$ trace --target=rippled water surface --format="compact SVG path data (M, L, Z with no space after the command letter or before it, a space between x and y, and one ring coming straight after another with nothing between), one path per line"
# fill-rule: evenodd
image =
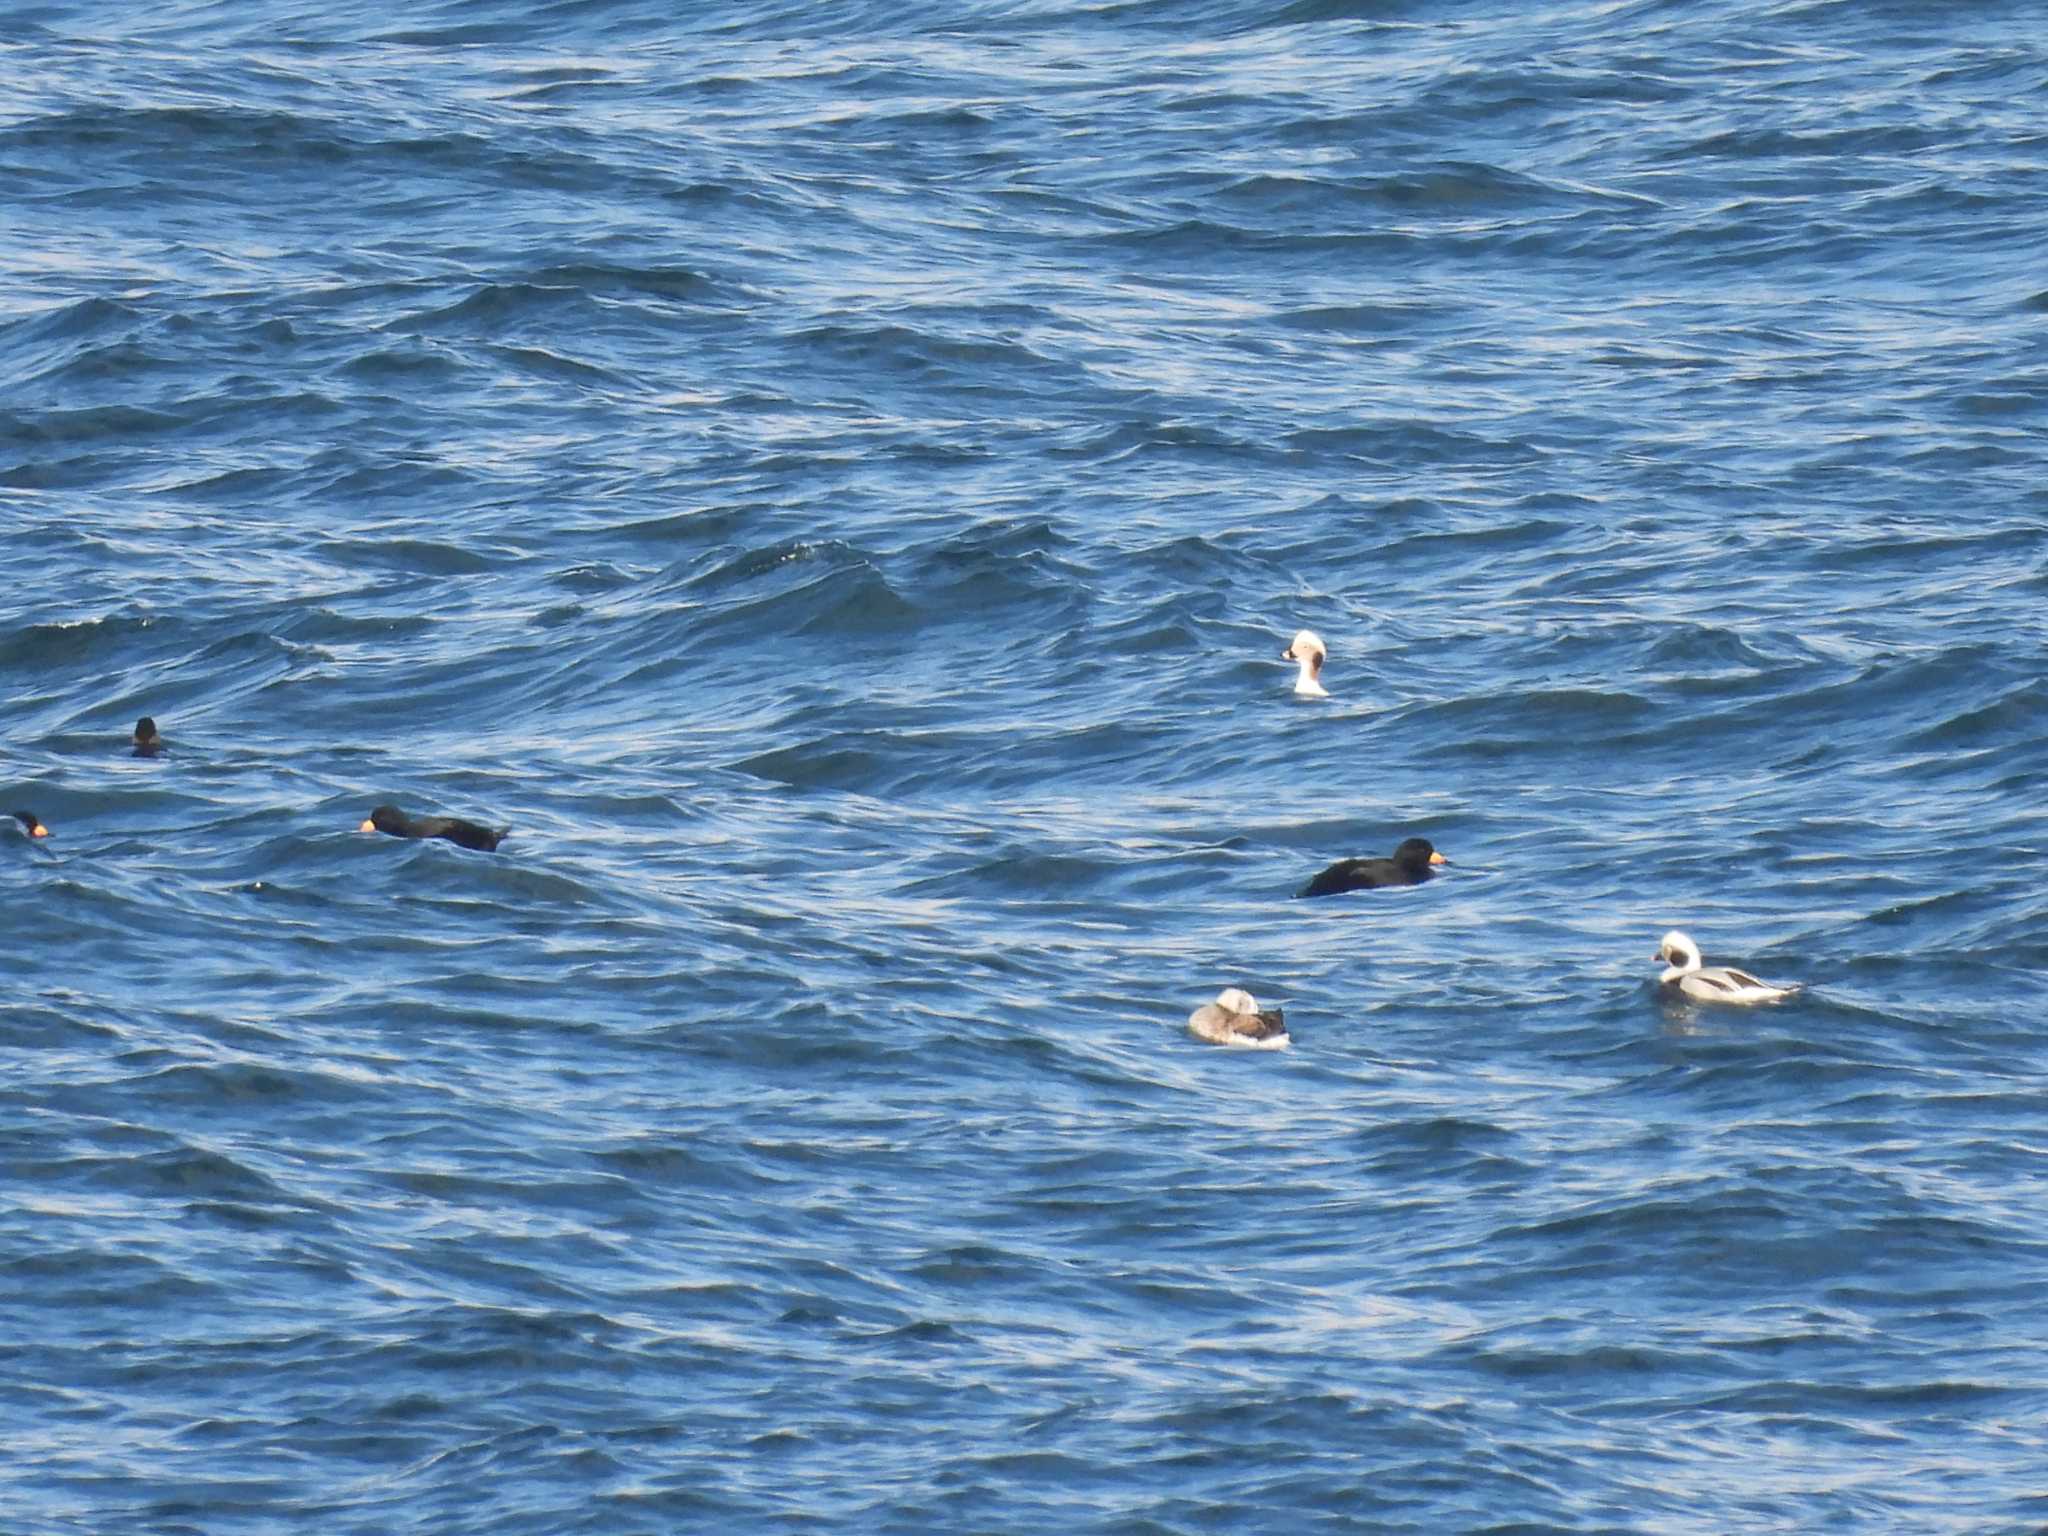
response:
M9 1534L813 1531L2021 1531L2048 1522L2047 695L2048 35L2034 6L1909 3L779 3L435 3L389 7L19 5L0 31L0 794L54 834L1 830L0 1523ZM1650 951L1676 925L1719 961L1808 985L1776 1008L1714 1011L1660 1000ZM1311 872L1419 834L1454 862L1425 887L1291 901ZM1189 1037L1187 1012L1229 983L1287 1011L1291 1051L1229 1052ZM510 826L497 855L358 833L379 802ZM1327 639L1329 700L1296 700L1280 652L1303 625ZM143 713L171 750L129 755Z

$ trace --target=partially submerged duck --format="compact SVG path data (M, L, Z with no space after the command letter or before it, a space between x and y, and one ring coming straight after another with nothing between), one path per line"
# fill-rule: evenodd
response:
M168 746L161 736L153 717L145 716L139 719L134 729L132 740L134 757L155 758Z
M1674 929L1665 935L1653 959L1665 962L1668 968L1658 977L1661 984L1695 1001L1743 1005L1778 1001L1799 990L1798 984L1780 985L1768 983L1746 972L1728 967L1704 968L1699 948L1683 933Z
M1320 683L1320 674L1327 655L1327 650L1320 637L1310 630L1304 629L1298 631L1288 649L1282 653L1282 659L1297 662L1299 668L1293 691L1298 697L1328 697L1328 690Z
M9 813L22 827L26 836L31 839L43 839L50 835L48 829L33 812L25 810L16 810Z
M477 851L494 851L510 829L494 829L462 819L436 816L414 817L392 805L380 805L359 827L362 832L379 832L403 838L440 838Z
M1218 994L1216 1000L1194 1011L1189 1018L1189 1028L1198 1037L1212 1043L1240 1048L1285 1049L1291 1044L1281 1009L1260 1010L1251 994L1239 988L1226 988Z
M1416 837L1402 841L1391 857L1344 859L1325 868L1297 893L1297 897L1316 897L1364 889L1416 885L1433 878L1436 867L1450 862L1427 839Z

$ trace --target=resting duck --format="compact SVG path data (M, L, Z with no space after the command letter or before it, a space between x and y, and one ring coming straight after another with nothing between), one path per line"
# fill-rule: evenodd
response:
M1241 1048L1284 1049L1291 1044L1281 1009L1260 1011L1253 996L1240 988L1227 988L1219 993L1215 1001L1196 1010L1189 1016L1189 1028L1199 1038L1213 1043Z
M44 839L50 835L48 829L33 812L25 810L16 810L8 814L22 825L26 837L36 840Z
M1665 935L1653 959L1666 962L1667 968L1659 978L1660 983L1695 1001L1745 1005L1777 1001L1799 990L1797 984L1779 986L1763 981L1744 971L1726 967L1704 968L1700 951L1689 937L1675 929Z
M1328 692L1318 679L1327 655L1326 646L1314 632L1304 629L1297 633L1288 649L1282 653L1282 659L1297 662L1299 668L1293 691L1297 696L1321 698L1328 697Z
M1298 897L1316 897L1356 890L1420 884L1434 877L1435 868L1449 862L1426 838L1407 838L1389 858L1352 858L1338 861L1317 874L1306 886L1296 893Z

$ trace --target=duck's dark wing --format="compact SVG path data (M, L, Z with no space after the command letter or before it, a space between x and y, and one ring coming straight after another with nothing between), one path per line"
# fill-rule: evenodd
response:
M1286 1034L1284 1010L1272 1009L1250 1014L1241 1014L1236 1016L1232 1024L1233 1032L1251 1039L1264 1040Z
M1393 860L1382 858L1354 858L1338 861L1317 874L1297 895L1301 897L1315 897L1357 890L1413 883Z

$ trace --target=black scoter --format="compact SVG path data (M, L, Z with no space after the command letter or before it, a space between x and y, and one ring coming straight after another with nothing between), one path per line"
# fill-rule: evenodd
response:
M510 829L493 829L459 818L434 816L414 817L394 806L381 804L359 828L364 832L376 831L403 838L440 838L477 851L494 851Z
M1449 862L1426 838L1405 839L1390 858L1354 858L1338 861L1317 874L1297 895L1301 897L1316 897L1364 889L1417 885L1434 877L1435 867Z

